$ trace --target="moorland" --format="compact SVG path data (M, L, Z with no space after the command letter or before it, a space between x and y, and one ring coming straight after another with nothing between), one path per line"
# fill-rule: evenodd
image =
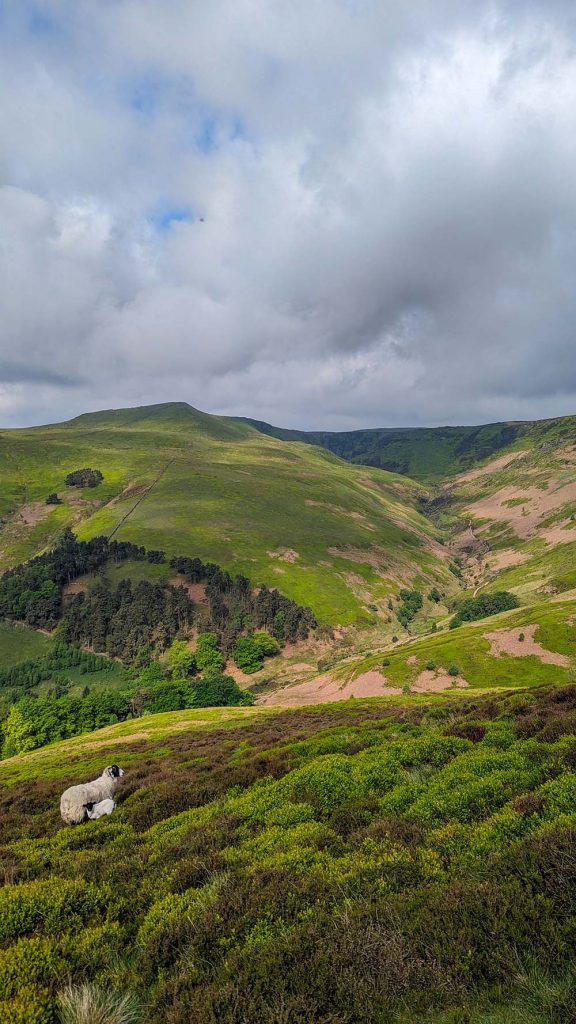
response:
M469 428L310 434L202 413L182 403L88 414L61 424L0 432L0 711L3 759L0 763L0 1022L16 1024L79 1022L80 1000L111 1000L106 1021L379 1024L569 1024L576 996L573 962L576 801L576 418ZM114 816L62 829L57 799L64 786L93 777L112 761L127 770Z

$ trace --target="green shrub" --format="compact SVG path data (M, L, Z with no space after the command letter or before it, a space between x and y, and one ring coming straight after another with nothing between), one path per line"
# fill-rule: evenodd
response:
M425 665L425 669L429 671L434 671L437 667L436 662L432 660L428 660Z
M290 799L311 803L328 815L341 804L366 795L366 783L357 777L352 759L340 754L330 754L315 760L289 773L278 785L279 793L285 793Z
M0 889L0 939L15 938L39 928L48 931L74 925L78 927L86 920L109 905L111 894L108 888L91 886L81 879L73 880L54 877L15 885L7 885Z
M448 669L448 674L453 677L457 677L460 673L460 671L459 667L455 664L451 664Z
M255 632L238 638L235 644L233 654L235 664L246 673L251 674L260 670L263 666L263 658L278 654L280 649L278 641L268 633L262 632Z
M254 705L254 696L248 690L242 690L231 676L213 673L204 678L195 680L192 689L194 707L248 706Z
M482 594L476 597L464 600L457 605L456 613L450 623L450 629L454 629L466 621L473 621L497 614L501 612L519 607L520 603L517 597L509 592L503 591L489 594Z
M0 999L8 1000L17 996L25 986L46 987L63 972L65 966L54 939L43 937L20 938L14 945L0 951Z
M0 999L0 1024L54 1024L55 1020L54 1009L54 1001L46 990L38 989L27 984L23 984L14 998L7 1000Z

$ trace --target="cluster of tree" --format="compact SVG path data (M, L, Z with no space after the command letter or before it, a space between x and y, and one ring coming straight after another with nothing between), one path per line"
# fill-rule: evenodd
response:
M86 467L72 472L66 476L65 480L66 486L87 487L97 487L103 480L103 475L100 470L90 468Z
M190 583L205 583L209 607L209 616L207 627L221 633L224 653L228 656L233 651L237 638L247 631L266 629L281 644L307 638L311 629L315 629L316 621L311 610L298 604L275 590L264 586L254 593L249 579L242 575L232 576L216 564L203 562L198 558L178 557L171 558L170 567Z
M481 619L501 612L519 607L520 603L517 597L510 592L503 591L489 594L484 594L464 600L457 605L456 613L450 622L449 628L453 629L465 622Z
M185 642L177 640L169 648L166 668L157 661L152 661L140 674L132 686L121 692L103 689L92 692L85 688L81 696L73 697L56 689L40 696L28 693L7 709L1 727L1 748L3 757L35 749L46 744L147 714L180 710L186 708L243 705L251 705L254 700L252 693L240 689L232 677L224 674L215 664L223 666L223 661L209 663L202 676L193 675L199 670L196 659ZM51 660L60 666L68 659L72 664L79 654L88 659L93 658L97 668L104 659L58 644L58 655ZM221 655L217 647L217 639L206 633L209 640L203 646L204 655L211 650ZM38 659L36 685L45 677L46 659Z
M187 632L193 623L202 634L216 635L215 645L201 639L197 653L198 671L204 671L203 658L208 658L214 671L222 671L228 657L234 656L238 665L246 671L258 671L264 657L277 652L282 643L306 638L316 623L311 610L264 586L255 593L248 578L240 575L233 577L217 565L186 557L172 558L171 567L188 583L204 582L209 605L195 608L185 586L166 586L145 581L134 583L124 578L114 587L103 577L98 577L89 590L64 599L64 587L79 576L96 572L110 561L120 562L129 558L159 563L165 560L164 551L148 551L129 542L110 541L105 537L97 537L89 541L77 541L71 530L67 529L54 549L4 573L0 580L0 617L23 621L36 628L54 629L58 623L61 638L70 644L87 646L136 666L144 666L156 655L162 654L179 634Z
M47 654L35 660L29 660L8 668L0 669L0 692L5 700L12 702L23 696L29 695L43 682L50 680L61 683L66 675L66 670L74 668L81 675L88 673L109 673L114 666L110 660L59 641L50 650Z
M108 541L106 537L100 536L88 541L77 541L70 529L65 529L55 549L7 571L0 578L0 617L23 621L36 628L53 629L62 615L62 588L82 574L95 572L111 560L117 562L130 558L145 558L145 550L127 542Z
M423 599L422 595L419 591L403 589L399 593L401 603L397 611L397 617L400 622L406 629L423 605Z
M125 662L146 664L155 652L162 653L181 630L191 625L193 616L193 605L184 587L166 587L143 580L135 584L128 579L122 579L115 588L105 579L98 579L90 591L74 595L66 606L62 627L62 631L68 642L87 645L100 652L104 652Z
M38 697L26 697L12 706L2 726L2 756L7 757L37 748L49 743L94 730L126 719L131 714L129 695L107 690L102 690L80 697L42 695Z

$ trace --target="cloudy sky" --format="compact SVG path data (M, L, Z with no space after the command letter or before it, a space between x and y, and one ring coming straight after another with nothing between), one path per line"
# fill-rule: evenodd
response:
M94 409L183 399L207 411L258 417L285 426L337 429L371 426L464 423L576 413L576 9L570 0L208 0L0 0L0 425L19 425L59 420Z

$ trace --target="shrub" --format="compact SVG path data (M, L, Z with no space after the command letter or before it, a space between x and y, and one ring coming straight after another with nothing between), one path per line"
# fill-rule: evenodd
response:
M425 669L429 671L434 671L437 667L436 662L432 660L428 660L425 665Z
M99 888L89 885L82 879L73 880L54 877L25 883L18 885L8 885L0 890L0 939L7 939L25 935L40 926L48 930L60 928L63 924L74 920L79 925L91 915L107 905L111 894L105 887Z
M387 667L391 664L391 660L389 657L385 657L382 661L382 665L383 667Z
M30 938L21 938L13 945L6 949L0 951L0 999L9 999L18 996L22 988L28 985L45 988L63 969L64 965L61 957L57 952L55 940L43 937L32 937Z
M98 486L103 480L103 474L98 470L88 468L84 468L72 472L66 476L65 480L66 486L88 487L92 488Z
M460 670L458 666L454 664L451 664L448 669L448 674L453 677L457 677L460 673Z
M279 654L280 647L277 640L266 632L256 632L238 638L234 647L233 655L236 665L244 672L250 674L260 670L263 666L263 658Z
M162 550L148 550L147 555L147 559L149 563L154 564L163 564L166 560L165 552Z
M46 501L46 505L58 505L62 503L62 502L57 493L53 492L47 496Z
M211 674L204 678L195 680L192 689L194 707L246 706L251 706L254 702L254 696L248 691L242 690L231 676L219 674Z
M17 995L13 998L8 1000L0 1000L0 1024L54 1024L54 1002L47 991L35 989L31 985L25 984L20 987Z
M490 594L484 594L464 600L457 605L456 613L450 624L450 629L454 629L465 621L473 621L497 614L501 612L519 607L520 603L517 597L509 592L503 591Z
M423 601L422 594L418 591L400 590L399 596L402 602L397 611L397 618L405 628L423 606Z

